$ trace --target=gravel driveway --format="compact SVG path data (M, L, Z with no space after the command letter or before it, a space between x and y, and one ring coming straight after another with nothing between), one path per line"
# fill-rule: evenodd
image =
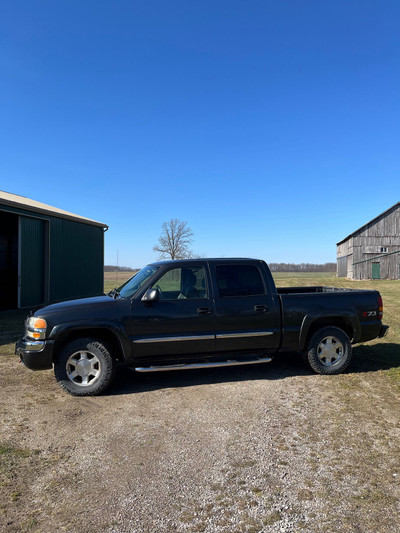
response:
M216 532L398 532L400 520L400 393L379 366L358 363L365 349L373 354L375 346L354 348L356 360L348 374L328 377L310 374L294 355L263 365L209 370L137 375L121 366L115 383L107 395L87 399L73 398L60 390L51 371L33 373L26 369L10 356L1 356L2 453L0 529L9 533L25 531L52 533L60 531L125 533Z

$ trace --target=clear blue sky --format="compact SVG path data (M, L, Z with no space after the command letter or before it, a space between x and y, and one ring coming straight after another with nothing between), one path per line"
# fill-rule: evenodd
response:
M15 0L1 3L0 18L0 188L109 224L105 239L105 263L115 265L118 251L120 265L137 267L158 258L152 250L165 220L176 218L187 221L194 233L193 251L210 256L256 256L271 262L335 262L337 242L400 200L400 1L356 0L146 0L137 1Z

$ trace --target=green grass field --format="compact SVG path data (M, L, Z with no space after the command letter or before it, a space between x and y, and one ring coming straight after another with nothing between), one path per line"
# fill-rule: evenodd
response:
M133 276L134 272L104 272L104 292L106 293L110 291L114 288L117 288L123 284L127 280Z

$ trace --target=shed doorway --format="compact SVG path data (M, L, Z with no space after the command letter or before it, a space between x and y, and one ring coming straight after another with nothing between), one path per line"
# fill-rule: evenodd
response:
M5 211L0 211L0 309L14 309L24 307L38 306L44 304L48 297L48 245L48 224L46 220L31 217L27 217Z
M18 215L10 213L4 211L0 211L0 308L5 309L15 309L18 305Z

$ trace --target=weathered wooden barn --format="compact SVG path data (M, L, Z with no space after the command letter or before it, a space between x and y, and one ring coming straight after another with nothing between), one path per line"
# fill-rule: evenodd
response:
M107 225L62 210L18 195L0 191L0 308L34 307L63 300L99 295L103 292L104 278L104 231L108 229Z
M348 236L337 244L337 277L346 277L352 279L400 279L400 201L393 206Z

